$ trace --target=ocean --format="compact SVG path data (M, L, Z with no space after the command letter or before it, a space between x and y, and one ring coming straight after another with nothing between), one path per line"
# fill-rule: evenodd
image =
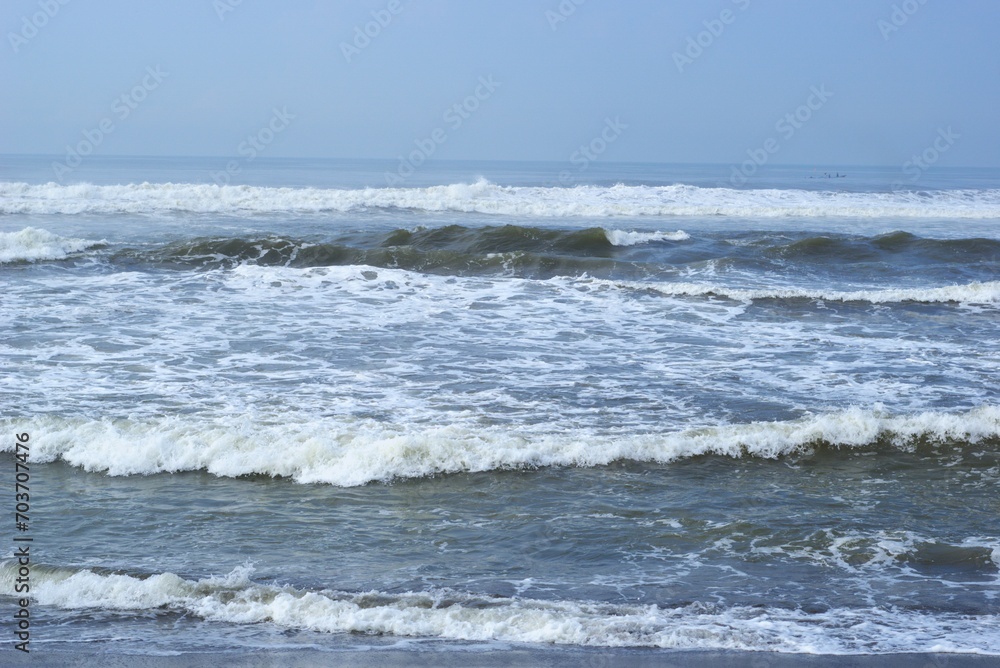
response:
M614 648L626 652L751 651L759 655L1000 654L1000 170L933 168L913 176L888 168L770 167L734 187L728 165L498 163L428 163L403 176L394 161L256 160L228 174L225 159L89 158L58 182L49 157L0 158L0 357L8 538L0 570L3 652L15 652L20 547L30 544L30 651L160 656L197 652L496 651ZM29 526L15 528L15 471L19 461L30 476Z

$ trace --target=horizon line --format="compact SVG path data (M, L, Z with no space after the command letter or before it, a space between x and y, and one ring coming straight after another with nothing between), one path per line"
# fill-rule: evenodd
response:
M843 169L847 168L870 169L900 169L900 165L864 163L769 163L760 167L761 169L776 168ZM259 156L254 162L307 161L378 162L398 162L398 157L387 158L383 157L301 156ZM148 154L108 154L97 156L89 156L87 160L118 159L136 159L159 160L184 159L209 159L223 161L235 159L232 155L185 154L156 155ZM538 159L504 159L462 158L440 159L430 158L423 164L472 163L540 164L565 165L566 160ZM722 167L737 166L741 163L725 162L709 162L629 160L602 160L600 166L619 165L636 165ZM65 156L61 154L41 153L0 153L0 157L34 158L58 160ZM949 170L957 170L961 169L978 170L999 169L1000 165L985 166L969 165L936 165L934 169Z

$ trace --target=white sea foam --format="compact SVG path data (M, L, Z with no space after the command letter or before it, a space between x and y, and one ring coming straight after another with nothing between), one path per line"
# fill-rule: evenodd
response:
M740 288L711 283L649 281L643 282L591 278L558 276L550 279L507 279L504 285L510 290L528 286L562 288L577 296L588 290L649 291L672 297L691 297L716 296L743 302L773 299L803 299L848 302L856 301L881 304L907 302L930 303L993 304L1000 302L1000 281L992 281L921 288L905 288L842 290L773 286L753 288ZM373 283L372 276L379 276L375 284L418 285L420 289L433 292L435 298L445 298L444 292L456 292L453 284L430 275L405 270L364 266L322 267L304 269L253 265L240 265L227 275L228 284L250 290L260 290L276 281L283 286L293 286L299 289L315 289L336 282L337 289L347 289L348 285L356 283L366 287ZM466 282L473 285L477 280L469 278ZM484 279L483 284L492 285L490 281Z
M551 601L526 598L483 597L447 589L397 594L373 591L358 593L327 589L313 590L252 582L252 568L242 567L223 577L189 580L169 572L142 578L121 574L100 574L87 570L55 569L36 566L32 573L32 595L37 605L69 609L96 609L134 613L177 612L228 624L271 623L283 628L331 633L358 633L480 641L520 642L583 646L753 650L826 654L940 651L1000 654L1000 638L981 631L999 621L994 614L970 618L955 614L934 614L877 608L835 609L816 614L799 610L695 603L666 609L655 605L597 603L571 600ZM13 596L18 564L9 560L0 565L0 593Z
M652 290L668 296L718 296L740 301L775 299L805 299L846 302L891 303L909 302L934 303L993 304L1000 302L1000 281L974 282L966 284L921 288L870 289L846 291L814 289L772 287L753 289L732 288L718 285L685 282L671 283L623 283L604 281L616 285L623 285L640 290Z
M605 230L605 234L609 242L615 246L630 246L659 241L681 241L689 239L691 236L682 230L678 230L674 232L647 232L612 230Z
M876 218L886 217L1000 219L1000 189L915 192L854 193L771 189L743 190L682 185L646 186L509 187L482 180L473 183L414 188L333 189L211 185L178 183L109 185L0 183L0 213L12 214L149 213L189 212L222 214L344 212L371 209L404 209L435 212L455 212L544 217L724 216L746 218L827 217Z
M869 531L834 529L821 529L803 539L776 545L766 539L751 548L752 553L770 556L779 554L798 560L808 561L868 576L893 570L903 571L909 580L925 578L938 581L938 572L916 572L912 565L933 556L935 550L949 553L944 559L952 559L956 551L963 551L965 560L990 558L991 567L1000 566L1000 542L995 538L976 536L969 537L954 545L933 537L902 529ZM994 579L1000 584L1000 577L993 571Z
M251 474L289 477L301 483L324 483L351 487L377 481L432 476L436 474L554 466L594 467L621 460L665 463L702 455L775 458L804 451L821 442L842 448L863 447L882 441L904 449L917 439L977 441L1000 436L1000 407L988 405L962 413L927 412L909 415L890 416L881 411L856 408L783 422L757 422L652 434L600 433L590 430L549 433L543 431L466 425L393 425L372 420L296 419L291 415L265 423L244 418L199 419L191 416L152 418L145 420L94 420L41 417L25 422L0 421L8 429L31 430L34 462L48 462L59 459L91 471L102 471L114 476L198 470L229 477Z
M950 314L965 319L963 336L898 338L896 319L865 318L860 332L845 332L839 320L795 324L745 317L753 305L728 299L664 297L584 278L528 279L438 276L396 269L355 266L299 268L244 265L233 269L202 272L126 272L82 274L72 281L45 272L3 294L3 307L36 320L81 324L56 329L29 345L15 337L0 342L0 355L23 361L7 374L19 390L11 398L10 414L131 417L108 455L113 462L128 462L134 440L139 472L159 426L140 422L193 405L203 411L192 435L164 446L176 468L229 468L233 454L198 459L198 429L223 432L253 451L246 455L254 466L232 464L233 476L248 470L271 471L271 460L257 462L265 435L281 441L279 429L264 433L254 419L216 421L224 415L289 413L293 443L306 440L314 429L324 457L335 459L331 438L361 451L365 438L413 440L426 425L448 426L446 443L474 442L478 424L509 425L515 437L536 438L525 426L542 423L547 431L586 439L595 431L671 432L723 423L786 417L773 406L797 406L819 414L832 408L885 402L894 415L915 414L945 404L964 407L997 403L981 380L999 371L989 325L993 307ZM335 483L408 474L408 468L346 463ZM111 433L98 423L85 426L95 443ZM360 416L413 427L343 422ZM436 460L430 455L426 472L457 466ZM500 335L519 344L500 351L494 345ZM691 381L692 377L709 379L712 395ZM596 409L620 402L629 405L628 411ZM515 451L510 466L533 460ZM746 409L746 400L764 402L760 411ZM689 341L708 343L690 355ZM300 475L299 462L281 475ZM555 463L568 460L564 452L554 450ZM73 453L84 460L92 444ZM318 414L326 421L310 426ZM183 431L175 422L163 427Z
M65 238L52 233L46 230L28 227L17 232L5 233L0 233L0 263L8 263L12 262L63 259L72 253L79 252L104 242Z

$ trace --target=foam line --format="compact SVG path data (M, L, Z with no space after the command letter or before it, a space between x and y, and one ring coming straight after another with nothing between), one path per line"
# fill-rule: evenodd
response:
M276 420L266 425L244 417L194 418L190 416L135 420L94 420L45 417L15 425L32 433L34 462L62 460L85 469L120 476L198 470L229 477L253 474L288 477L298 482L348 486L449 473L557 466L593 467L624 460L666 463L703 455L776 458L802 452L814 446L854 448L886 443L903 449L919 440L976 442L1000 436L1000 407L987 405L962 413L931 412L892 416L879 411L855 408L783 422L757 422L652 434L601 434L586 430L553 433L466 425L392 425L370 420L347 422L328 419ZM5 430L16 428L11 420L2 420Z
M718 216L746 218L829 217L876 218L888 217L1000 219L1000 189L911 192L853 193L800 190L707 188L687 185L643 186L509 187L482 181L417 188L335 189L212 185L181 183L149 183L117 185L0 183L0 214L150 214L179 212L220 214L346 212L374 209L404 209L417 211L478 213L511 216L559 217Z

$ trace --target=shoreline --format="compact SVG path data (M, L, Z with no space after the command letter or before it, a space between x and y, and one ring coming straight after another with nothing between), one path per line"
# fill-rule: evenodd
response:
M625 666L629 668L668 668L672 666L694 668L753 666L757 668L790 668L803 665L808 668L845 667L868 668L975 668L1000 666L1000 656L944 653L923 653L836 655L776 653L716 650L594 649L573 648L519 649L477 651L420 649L416 650L381 649L330 651L306 650L214 652L193 652L169 656L105 653L82 647L69 651L37 650L27 655L9 649L0 655L0 663L7 665L29 664L54 668L99 665L109 668L218 668L223 666L237 668L303 668L320 665L363 668L416 666L473 667L489 668L514 665L560 668Z

